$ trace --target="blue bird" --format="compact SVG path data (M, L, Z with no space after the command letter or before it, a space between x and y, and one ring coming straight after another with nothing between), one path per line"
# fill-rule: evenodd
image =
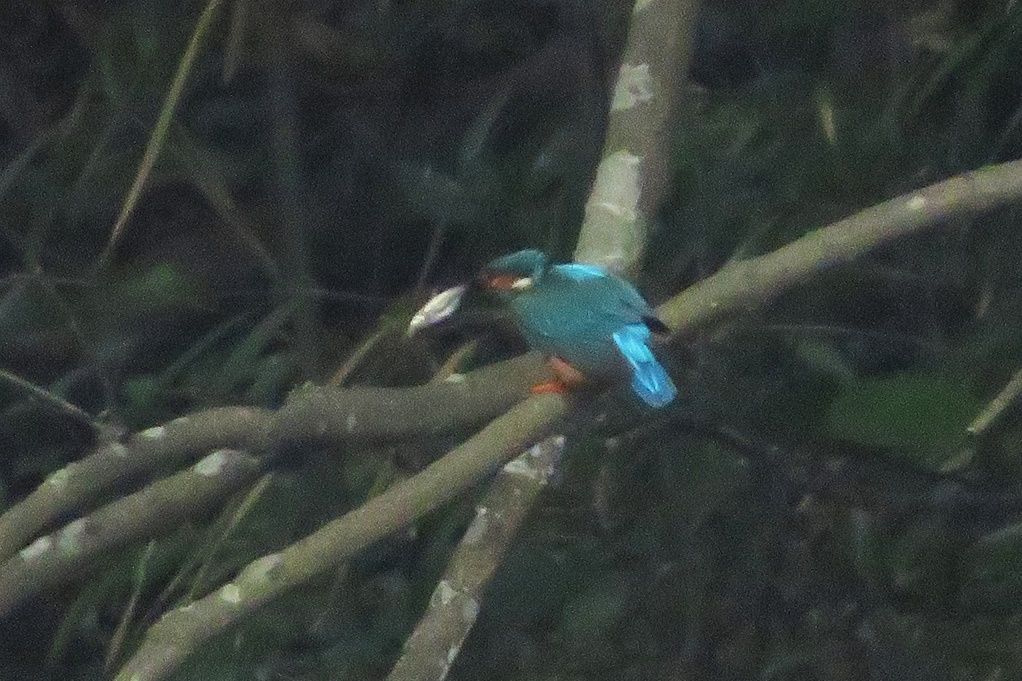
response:
M678 391L649 346L653 333L663 333L669 330L631 284L599 267L585 264L551 264L545 254L538 250L526 249L495 259L483 269L477 280L478 287L495 294L510 306L518 326L528 344L546 355L559 381L535 387L534 392L562 391L570 386L589 381L613 381L630 376L632 391L650 407L662 407L673 401ZM453 314L466 287L458 287L440 294L424 307L413 320L410 331Z

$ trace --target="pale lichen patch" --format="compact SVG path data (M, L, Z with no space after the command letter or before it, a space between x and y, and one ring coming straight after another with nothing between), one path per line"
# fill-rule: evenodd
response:
M129 454L129 448L122 443L118 442L115 442L108 445L108 450L111 455L120 458L127 458Z
M243 579L260 580L269 578L272 571L282 564L283 559L280 553L273 553L262 557L251 563L244 571L242 575Z
M652 99L654 95L654 82L650 72L649 64L630 64L626 63L621 65L611 106L612 111L631 109Z
M443 380L446 382L456 384L461 384L466 382L466 376L461 373L452 373Z
M434 600L441 606L447 606L458 593L456 589L454 589L448 580L445 579L440 581L434 593Z
M530 461L525 457L519 456L505 464L503 468L504 472L510 475L514 475L536 480L541 479L542 475L540 470Z
M28 561L36 558L47 551L53 544L51 537L47 535L37 539L30 545L19 552L19 556L24 560Z
M348 433L352 433L355 429L357 427L358 421L354 414L349 414L346 419L345 424L346 429Z
M166 428L163 426L154 426L143 431L138 435L144 439L158 439L163 437L166 432Z
M921 196L917 195L908 200L908 208L912 210L917 211L921 210L926 207L927 203L926 197Z
M201 459L193 468L199 475L206 477L212 477L219 474L222 470L227 460L227 454L226 450L218 450Z
M590 205L610 212L616 216L633 220L637 218L636 210L641 190L640 175L641 157L622 149L605 157L599 165L590 201Z
M480 506L476 511L476 517L470 524L464 535L463 540L466 544L473 544L481 540L485 534L489 526L488 508Z
M86 519L79 519L69 524L60 532L59 539L59 545L61 550L66 554L72 556L77 555L81 550L81 545L80 538L86 528Z
M233 583L226 584L220 589L219 594L221 599L231 604L237 604L241 602L242 595L240 587Z
M67 484L70 478L70 471L66 467L56 471L46 478L45 483L58 489L63 489Z
M465 622L470 624L474 623L478 615L480 608L478 601L474 598L470 596L467 596L466 600L462 605L462 615Z

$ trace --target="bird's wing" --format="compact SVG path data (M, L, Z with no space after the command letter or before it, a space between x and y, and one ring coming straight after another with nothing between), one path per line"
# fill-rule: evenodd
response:
M625 325L613 334L613 339L618 349L632 369L632 387L636 394L647 404L653 407L663 407L675 398L677 391L667 372L653 354L647 343L651 333L648 327L643 323Z
M619 312L635 313L635 321L653 314L648 304L637 290L627 281L610 273L598 266L579 263L567 263L553 266L552 270L570 283L583 283L587 291L597 299L620 306Z
M567 263L554 266L554 270L568 278L574 281L584 281L588 280L606 278L610 276L606 271L597 266L578 263Z

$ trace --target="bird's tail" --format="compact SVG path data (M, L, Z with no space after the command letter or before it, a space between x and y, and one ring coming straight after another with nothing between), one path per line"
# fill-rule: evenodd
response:
M646 324L627 324L612 335L619 350L632 368L632 387L635 393L647 404L653 407L662 407L673 401L677 394L677 390L663 366L657 360L648 344L651 333Z

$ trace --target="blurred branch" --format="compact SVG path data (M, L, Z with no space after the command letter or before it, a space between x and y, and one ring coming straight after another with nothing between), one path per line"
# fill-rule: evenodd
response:
M748 313L764 306L789 289L808 282L861 256L890 244L896 240L954 220L974 216L1022 200L1022 161L1013 161L968 172L884 202L812 232L789 244L762 256L729 264L711 276L697 283L660 305L656 311L677 335L686 335L739 314Z
M1000 392L984 408L967 427L967 431L974 436L981 436L995 424L1007 409L1016 403L1022 393L1022 370L1018 370Z
M109 236L108 241L97 262L96 269L102 269L112 256L126 224L131 216L154 166L163 148L175 110L180 100L192 68L208 32L219 10L222 0L209 0L198 20L187 47L181 59L145 149L140 165Z
M0 380L8 382L33 396L57 411L65 414L71 418L85 425L101 436L104 432L104 426L79 407L65 400L44 388L5 370L0 369Z
M278 412L248 407L225 407L195 413L135 434L126 442L104 443L87 456L51 474L34 492L0 516L0 560L6 560L36 535L61 517L92 505L96 499L116 488L164 470L170 470L192 459L197 453L228 447L258 452L276 451L296 442L398 439L472 428L505 411L527 393L530 386L545 379L549 372L532 354L434 384L404 388L356 388L310 387L297 390Z
M255 480L265 467L265 461L237 450L218 450L205 457L192 467L155 483L131 495L121 498L49 535L41 537L0 566L0 616L6 615L21 602L45 589L67 583L104 553L168 531L178 526L183 520L201 515L220 502L227 495Z
M211 595L169 612L148 630L138 650L116 676L116 681L153 681L167 677L204 642L219 634L272 599L339 565L359 550L432 511L487 475L534 442L542 438L568 413L568 403L557 394L530 397L490 423L476 435L416 475L394 485L383 493L278 553L268 554L249 564L236 578Z
M404 645L402 654L386 681L443 681L476 619L484 592L517 532L557 466L564 447L563 435L548 438L507 463L490 484L488 490L476 507L476 515L466 530L431 598L427 610Z
M612 96L603 153L585 210L585 215L575 252L575 260L598 264L617 272L634 272L640 263L646 243L648 228L668 186L671 174L669 163L672 113L682 92L694 41L699 0L637 0L633 10L626 45Z
M317 309L309 292L312 286L306 230L310 222L303 190L303 181L298 138L299 120L296 109L296 92L294 86L298 62L292 58L293 46L284 42L286 38L282 35L272 42L270 57L269 83L271 112L273 123L270 137L274 175L273 189L276 196L277 218L282 238L286 293L294 307L291 352L297 365L303 368L303 378L310 378L316 374L321 349L319 343L320 330ZM287 22L286 18L280 16L280 21Z
M54 472L35 490L0 516L0 560L6 560L21 548L41 530L51 526L60 518L93 504L98 498L114 489L160 470L172 469L200 452L226 447L260 450L266 447L266 426L271 413L266 410L241 407L226 407L193 414L135 434L126 442L113 442L102 444L85 457Z

